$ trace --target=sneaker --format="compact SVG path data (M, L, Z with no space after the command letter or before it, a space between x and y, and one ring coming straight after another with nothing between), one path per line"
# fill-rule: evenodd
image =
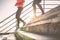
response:
M17 26L16 29L17 31L19 28L19 26Z

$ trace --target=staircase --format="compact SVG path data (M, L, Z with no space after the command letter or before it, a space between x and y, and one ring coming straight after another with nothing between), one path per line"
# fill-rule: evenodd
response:
M51 33L56 34L60 34L60 30L59 32L60 28L59 30L60 26L59 28L60 24L59 26L60 22L60 6L59 6L55 8L54 8L45 14L34 19L30 21L31 22L26 25L28 27L24 27L29 30L26 31L29 31L39 33L44 33L45 35L45 33L49 34L53 34ZM56 9L56 10L55 11L55 9ZM54 12L51 12L52 11Z
M39 16L38 17L31 20L28 24L23 27L21 27L20 32L18 29L17 33L22 35L23 37L23 35L28 37L31 38L33 39L31 40L60 40L60 5L56 7L47 12L46 13L46 14ZM27 40L26 38L25 40Z
M23 18L23 20L28 20L29 18L30 22L29 23L26 23L26 25L25 26L20 28L20 29L15 32L15 29L16 29L16 19L15 19L15 13L12 14L13 14L8 17L0 22L0 40L59 40L60 35L59 37L56 34L60 34L60 31L59 30L60 27L59 26L60 26L60 18L59 17L60 17L60 4L45 4L45 1L43 1L43 4L40 4L43 5L43 8L45 11L46 14L38 16L37 18L31 19L31 13L32 13L32 6L28 6L32 4L32 2L29 3L29 4L26 5L24 8L28 8L21 13L25 14L21 16ZM48 8L45 8L45 5L59 5L59 6L57 6L53 8L50 8L48 7ZM50 10L47 13L46 10ZM37 11L38 14L41 13L42 13ZM50 2L50 0L46 0ZM38 10L38 7L37 7L37 10ZM47 36L46 34L48 34ZM50 36L51 34L52 36ZM55 33L55 36L54 36ZM28 10L30 10L28 11ZM56 26L58 26L56 27ZM22 31L22 30L24 30ZM55 0L56 1L56 0ZM44 4L44 5L43 4ZM30 19L31 19L31 20Z

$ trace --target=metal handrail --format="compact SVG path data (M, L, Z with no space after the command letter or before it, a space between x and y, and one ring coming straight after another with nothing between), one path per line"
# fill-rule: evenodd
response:
M8 26L1 30L0 31L1 32L5 30L7 28L15 23L17 21L14 22ZM0 23L4 22L6 20L14 15L15 13L11 15L2 21ZM14 18L8 22L0 27L1 28L12 21L12 20L16 19ZM27 4L24 8L31 4L33 2L29 2L31 3ZM24 13L26 11L32 7L30 7L24 11L22 12ZM30 12L32 12L30 11L27 13L26 13L23 17L29 13Z
M1 32L6 29L10 26L14 24L16 21L12 23L8 26L1 30L0 31Z
M4 22L6 20L14 15L15 13L11 15L2 21L0 23ZM60 4L44 4L47 5L60 5ZM26 7L33 2L34 1L31 2L27 5L23 8L25 8ZM14 22L10 25L9 26L13 25L16 21ZM11 28L7 31L5 32L7 32L13 28ZM4 29L2 30L0 31L2 32L4 30L6 30ZM23 17L28 14L26 13ZM12 22L10 21L7 23L6 24L8 24L10 22ZM48 9L50 8L46 8L44 9ZM23 12L24 13L27 9ZM14 17L12 20L15 19ZM5 24L3 25L4 27L5 25ZM14 25L13 29L15 27ZM43 5L42 3L41 5ZM28 11L28 13L29 13L29 12ZM24 20L25 20L25 19L24 18ZM7 28L7 27L6 26L6 28Z
M14 28L15 26L16 28L16 25L14 26L5 32L6 33L10 30ZM27 19L26 17L24 20ZM30 12L31 12L31 11L30 10ZM29 16L28 15L28 17L29 17Z
M7 24L14 20L16 18L14 18L8 22L0 27L1 28Z
M5 19L0 22L1 24L3 22L15 14L15 13L11 15ZM47 5L60 5L60 4L44 4ZM25 8L26 7L34 1L31 2L24 7ZM49 1L51 0L46 0ZM42 3L41 5L43 5ZM57 1L58 0L56 0L56 1Z
M1 28L7 24L14 20L16 18L14 18L8 22L0 27ZM29 9L32 7L30 7L23 12L23 13ZM23 17L29 13L26 13L26 14L21 17Z
M13 14L8 17L0 22L1 24L3 22L15 14L14 12ZM31 2L24 7L25 8L26 7L34 1Z
M7 28L15 23L17 21L14 22L5 28L1 30L0 31L1 32ZM26 12L26 15L32 11L33 10L29 11L27 14ZM24 20L27 19L26 17ZM24 16L25 16L25 15L24 14Z

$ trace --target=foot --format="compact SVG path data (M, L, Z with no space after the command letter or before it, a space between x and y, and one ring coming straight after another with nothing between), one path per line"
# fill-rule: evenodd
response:
M33 18L36 18L38 16L33 16Z
M19 26L17 26L16 29L17 31L19 28Z
M35 16L31 18L33 20L38 17L36 16Z

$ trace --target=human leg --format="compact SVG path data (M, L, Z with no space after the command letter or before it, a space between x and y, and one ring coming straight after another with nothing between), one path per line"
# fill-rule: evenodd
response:
M19 21L23 22L23 27L26 23L23 21L25 20L22 20L19 16ZM22 9L24 8L20 8L20 11L24 10ZM20 14L21 16L21 11Z
M44 11L41 5L37 2L36 1L37 6L38 6L42 13L43 15L44 13Z
M17 24L16 31L19 27L19 21L20 13L20 9L19 7L16 13Z
M19 21L23 22L23 25L25 25L25 22L20 18L21 12L21 11L24 9L19 7L17 12L16 17L18 21L18 25L19 25Z
M36 7L35 0L33 2L33 12L35 18L36 16Z

